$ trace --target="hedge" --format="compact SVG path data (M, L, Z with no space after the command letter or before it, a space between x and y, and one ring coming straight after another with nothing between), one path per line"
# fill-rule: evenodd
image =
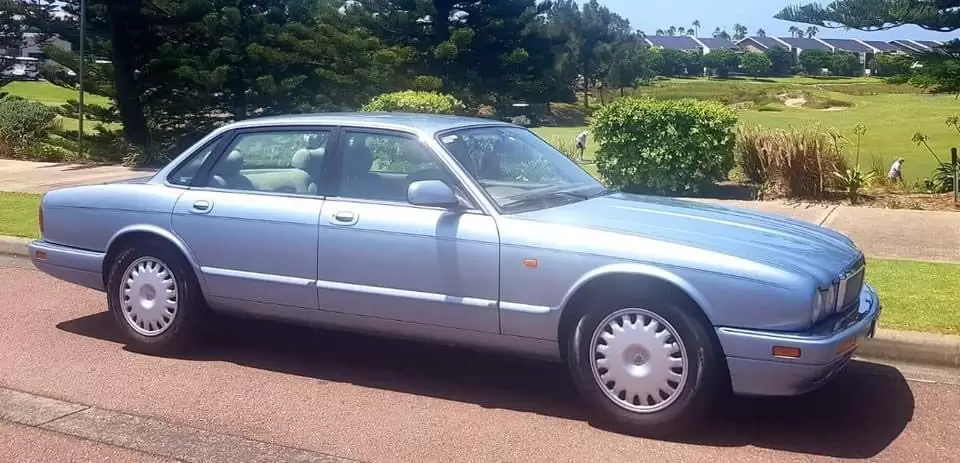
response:
M737 122L736 111L718 102L688 99L674 100L658 100L644 97L619 99L595 112L591 124L591 132L599 147L596 158L598 171L612 187L623 188L638 187L658 193L697 193L717 181L725 179L735 163L733 153L735 138L734 128Z

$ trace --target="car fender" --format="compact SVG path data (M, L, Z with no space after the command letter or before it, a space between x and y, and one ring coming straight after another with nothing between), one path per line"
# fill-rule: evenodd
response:
M173 232L157 225L149 224L134 224L123 227L112 235L108 241L104 251L108 253L114 244L120 239L132 233L144 233L151 234L170 243L178 249L191 265L204 293L206 292L206 285L198 262L195 256L183 240ZM105 279L107 272L104 272ZM106 261L104 265L109 265Z
M587 284L598 278L611 275L631 275L655 278L673 285L682 291L697 304L709 321L712 310L712 306L700 291L679 275L662 267L640 263L617 263L595 268L583 275L572 285L564 296L559 306L561 315L575 294Z

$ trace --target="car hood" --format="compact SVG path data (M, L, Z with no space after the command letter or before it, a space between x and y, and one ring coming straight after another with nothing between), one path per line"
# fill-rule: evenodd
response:
M811 275L838 274L860 258L862 254L847 237L832 230L785 217L676 199L617 193L562 206L524 213L518 216L530 220L596 229L682 245L741 258L787 270L798 271ZM610 250L622 255L632 250Z

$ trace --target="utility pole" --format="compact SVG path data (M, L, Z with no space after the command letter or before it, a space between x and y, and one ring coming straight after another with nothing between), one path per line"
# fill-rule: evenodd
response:
M80 0L79 13L80 34L79 51L80 58L79 65L79 97L78 112L79 116L78 135L78 156L82 157L83 153L84 119L84 85L85 63L85 24L86 20L85 5L85 0Z

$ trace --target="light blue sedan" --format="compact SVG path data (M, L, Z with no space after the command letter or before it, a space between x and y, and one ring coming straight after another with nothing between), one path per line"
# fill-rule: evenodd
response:
M29 244L34 265L56 278L105 292L110 310L132 346L145 351L169 352L193 342L208 311L237 313L508 352L566 362L589 408L621 429L650 435L688 429L723 391L754 395L796 395L821 386L843 369L864 337L872 336L881 307L875 291L864 283L865 258L848 238L831 230L783 218L677 200L631 195L608 190L573 162L524 127L478 119L408 114L323 114L245 120L215 130L148 179L51 191L43 197L40 215L42 239Z

